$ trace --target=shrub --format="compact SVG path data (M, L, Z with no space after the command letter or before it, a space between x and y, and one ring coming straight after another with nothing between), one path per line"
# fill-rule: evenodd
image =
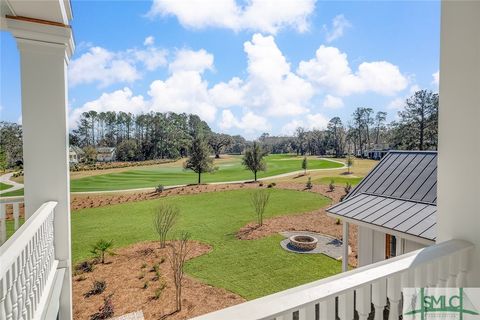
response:
M76 280L76 281L80 282L86 280L86 277L83 275L81 275L77 277Z
M190 238L190 234L187 232L183 232L180 237L180 239L172 244L171 248L170 259L170 266L173 274L173 278L175 287L175 301L176 311L180 311L182 307L182 301L181 297L183 280L184 276L184 267L186 259L188 252L188 241Z
M162 264L165 262L165 258L163 257L161 257L159 263Z
M107 254L114 255L114 253L111 249L113 245L113 241L105 241L104 239L100 239L96 244L92 246L92 248L90 252L103 264L105 263L105 255Z
M276 183L274 182L272 182L268 184L267 188L272 188L276 186Z
M261 189L253 192L251 196L251 201L252 207L253 207L257 217L257 222L260 226L263 225L263 217L266 207L268 204L270 196L270 194L267 190Z
M145 276L145 272L143 271L139 274L138 279L141 279L139 280L143 279Z
M162 193L164 190L164 186L161 184L157 186L155 190L156 193Z
M336 225L340 225L341 222L339 218L337 218L335 223Z
M329 187L329 191L332 192L335 190L335 184L334 186L335 181L332 179L330 182Z
M147 263L144 262L143 264L142 262L141 269L145 269L147 267Z
M346 184L344 188L345 194L346 195L348 195L350 192L352 188L352 185L348 182L346 182Z
M306 185L306 189L310 189L308 190L312 189L313 186L311 181L311 177L309 177L307 182Z
M94 280L92 284L92 289L85 293L83 297L87 298L93 295L97 295L102 293L105 291L106 287L106 282L103 280L99 280L101 281Z
M97 310L100 310L92 315L91 314L90 320L102 320L110 318L114 315L114 308L113 304L112 299L113 294L104 297L104 301L102 306Z
M178 207L167 203L162 202L157 208L154 216L153 223L154 228L157 233L159 237L160 244L160 248L165 248L166 239L169 232L176 222L180 211Z
M162 283L161 287L157 288L154 293L154 297L152 297L156 300L158 300L160 297L162 293L165 286Z
M263 187L264 185L261 181L259 184L260 187Z
M147 281L145 281L143 285L142 289L147 289L149 286L149 282Z
M90 261L86 260L77 264L75 267L75 273L78 274L92 272L94 268L94 264Z

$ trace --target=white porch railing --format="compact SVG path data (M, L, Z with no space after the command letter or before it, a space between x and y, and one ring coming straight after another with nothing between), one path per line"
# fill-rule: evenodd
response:
M63 270L57 269L58 262L55 258L54 235L54 212L57 202L46 202L0 247L0 319L5 320L52 318L52 306L58 306L58 303L50 303L59 293L54 294L54 288L58 288L58 280L63 281Z
M468 250L474 247L470 243L459 240L451 240L387 260L274 294L198 317L194 320L300 320L333 320L337 317L341 320L353 320L356 312L359 320L373 319L378 320L382 319L399 320L402 300L401 289L407 287L460 287L464 286L468 264Z
M23 197L19 200L10 200L4 201L0 200L0 246L7 241L7 213L10 206L12 210L13 226L13 230L16 231L20 226L20 206L23 202Z

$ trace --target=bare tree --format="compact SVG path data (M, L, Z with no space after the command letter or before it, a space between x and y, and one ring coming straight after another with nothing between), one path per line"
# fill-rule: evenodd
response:
M154 216L153 222L154 228L157 233L159 237L160 245L161 248L165 248L166 239L169 232L174 225L177 220L180 211L178 207L171 204L165 203L162 202L156 209Z
M260 226L263 225L263 217L266 207L268 204L270 196L270 194L268 191L260 189L253 192L251 196L251 202L257 216L257 222Z
M182 291L182 287L184 275L184 267L188 253L189 253L188 242L190 238L190 233L183 231L178 239L171 244L171 249L169 259L171 269L173 273L173 277L175 288L175 304L176 308L174 312L181 311L182 305L181 297Z

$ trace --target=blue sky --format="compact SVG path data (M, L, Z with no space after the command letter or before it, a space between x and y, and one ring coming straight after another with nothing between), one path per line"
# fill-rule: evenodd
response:
M388 112L390 121L394 119L405 98L420 88L438 90L434 74L438 72L439 59L440 3L436 1L415 2L411 1L386 2L290 0L240 0L142 1L74 1L72 2L74 17L72 22L77 48L69 67L69 85L70 123L73 128L81 112L94 109L98 111L121 110L133 112L166 111L196 113L206 120L214 130L254 137L266 131L275 134L289 134L298 126L323 129L330 117L339 116L347 123L355 107L370 107ZM19 55L14 40L9 33L1 32L0 108L1 120L18 121L21 115L20 104Z

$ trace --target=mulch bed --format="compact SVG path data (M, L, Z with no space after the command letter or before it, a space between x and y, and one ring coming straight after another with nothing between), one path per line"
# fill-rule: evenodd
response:
M175 287L173 283L173 277L168 258L170 248L160 249L158 242L144 242L117 250L115 255L107 258L107 264L96 264L93 271L74 276L73 287L73 311L74 319L89 319L92 314L96 312L103 303L103 298L111 294L114 308L114 317L137 311L142 310L146 319L158 319L174 310L175 300ZM185 275L182 291L182 311L168 317L169 320L186 319L237 304L246 301L239 296L220 288L212 287ZM189 254L187 258L191 259L211 251L210 246L191 240L188 245ZM84 294L91 289L93 280L106 280L106 288L103 293L85 298ZM166 285L159 298L155 300L155 292L162 284ZM151 267L158 262L160 277L157 278ZM145 281L148 281L148 287L144 288ZM147 267L142 268L145 263Z

